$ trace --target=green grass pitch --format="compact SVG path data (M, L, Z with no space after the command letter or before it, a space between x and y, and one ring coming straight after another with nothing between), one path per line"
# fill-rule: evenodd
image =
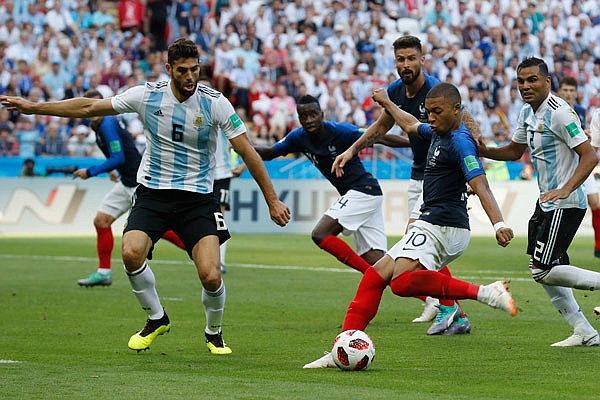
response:
M548 345L571 335L571 329L551 305L543 289L529 277L524 239L515 240L507 249L498 247L492 237L473 238L467 252L450 266L455 276L481 284L508 278L520 314L515 318L470 300L462 303L473 325L472 334L452 337L426 337L427 324L410 323L423 310L419 300L398 298L386 290L377 316L367 329L378 351L370 370L362 372L343 372L339 370L302 370L302 365L320 356L340 330L345 311L355 292L360 276L312 244L309 235L234 235L228 246L227 301L224 319L224 338L234 352L229 356L210 356L203 341L204 318L199 279L186 254L168 243L158 243L151 265L156 276L158 292L173 324L170 334L157 338L149 351L138 353L128 350L127 339L144 325L145 315L136 302L119 260L119 242L113 254L113 285L108 288L79 288L75 282L95 270L95 238L0 238L0 399L119 399L142 398L179 399L485 399L596 399L599 395L600 348L552 348ZM570 254L573 265L599 270L600 260L593 257L593 239L581 236L572 244ZM585 314L597 329L600 325L591 310L600 303L600 293L576 291L576 296Z

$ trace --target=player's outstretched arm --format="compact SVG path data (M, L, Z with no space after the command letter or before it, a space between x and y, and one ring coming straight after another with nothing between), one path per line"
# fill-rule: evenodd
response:
M10 111L14 110L26 114L52 115L53 116L77 118L84 118L98 116L114 115L118 114L112 107L111 99L96 99L80 97L71 99L51 102L35 103L19 97L13 96L0 96L0 104Z
M479 123L475 120L468 110L464 109L461 112L461 120L464 124L466 128L470 131L473 137L477 139L482 137Z
M256 145L258 146L254 146L254 148L260 157L265 161L269 161L275 158L275 152L273 146L260 146Z
M407 137L393 134L386 134L378 140L377 143L385 145L389 147L398 148L403 148L410 147L410 142Z
M381 105L392 117L397 124L408 134L418 134L417 130L420 123L417 118L401 109L394 103L390 100L386 90L382 88L373 90L372 99Z
M476 138L479 155L491 159L505 161L511 161L518 160L523 154L527 147L527 145L518 143L512 141L508 144L503 146L495 147L487 147L483 141L481 137Z
M234 149L243 160L251 174L259 186L268 205L271 218L274 222L280 226L284 226L290 221L290 210L284 203L279 200L277 196L262 159L252 146L246 134L243 134L229 140Z
M468 184L479 198L483 208L486 213L496 232L496 239L498 244L503 247L506 247L510 242L514 236L512 229L506 226L506 225L503 221L503 217L493 194L490 188L485 174L481 174L469 180Z

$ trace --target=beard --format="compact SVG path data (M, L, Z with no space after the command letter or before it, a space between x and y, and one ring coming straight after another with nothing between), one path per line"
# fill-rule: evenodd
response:
M409 85L416 81L421 72L420 68L411 73L410 75L407 75L400 73L400 78L405 85Z

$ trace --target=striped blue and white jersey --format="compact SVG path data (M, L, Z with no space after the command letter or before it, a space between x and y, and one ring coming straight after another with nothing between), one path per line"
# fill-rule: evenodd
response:
M217 146L215 154L216 159L215 170L215 174L214 179L217 180L229 178L233 177L232 169L230 153L229 145L229 141L223 133L219 132L217 140Z
M211 193L213 189L214 170L216 162L215 158L218 136L224 134L229 140L246 132L246 128L231 104L220 92L199 84L196 93L182 103L178 101L171 90L170 81L146 82L143 86L133 87L112 98L112 107L117 113L137 112L142 122L147 142L137 176L138 183L152 189L174 189L202 193Z
M535 113L529 104L525 104L521 110L518 120L518 126L512 138L514 142L521 144L527 144L530 150L531 160L537 173L539 190L543 193L563 187L572 176L578 165L579 155L572 149L588 140L582 129L579 117L567 102L557 96L550 94ZM547 212L555 209L566 208L587 208L587 198L580 186L566 198L553 202L539 203L542 210Z

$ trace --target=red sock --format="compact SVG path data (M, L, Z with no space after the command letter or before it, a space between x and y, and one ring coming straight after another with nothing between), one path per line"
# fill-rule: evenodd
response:
M99 261L99 268L107 269L111 269L111 256L114 244L114 240L112 230L111 228L100 228L96 227L97 237L97 250Z
M319 247L333 255L343 263L363 273L372 266L358 255L346 242L335 236L329 234L319 245Z
M592 210L592 223L594 231L595 245L595 249L596 251L600 250L600 209L598 210Z
M451 300L443 299L445 300L440 300L440 304L452 306L453 304L451 303L456 302L459 307L460 307L462 312L461 317L464 318L466 317L458 300ZM443 274L449 277L453 277L447 265L442 268L438 272ZM448 304L445 303L449 301L450 303Z
M163 238L169 241L178 247L182 249L186 250L184 243L181 240L175 233L174 231L170 230L166 232L165 232L162 237Z
M376 315L381 299L383 291L387 285L385 281L372 266L365 271L354 299L350 304L344 320L342 331L350 329L355 329L364 330L369 323Z
M390 286L394 294L403 297L413 297L421 295L426 295L440 299L470 299L477 300L479 285L474 284L456 279L434 271L414 271L402 273L390 282Z

